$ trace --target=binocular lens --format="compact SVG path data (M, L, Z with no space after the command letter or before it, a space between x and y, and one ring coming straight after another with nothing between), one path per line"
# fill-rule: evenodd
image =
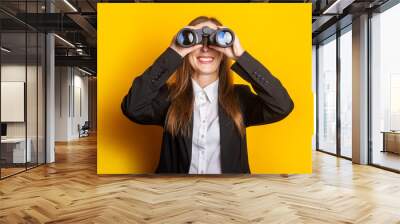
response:
M186 48L191 47L197 44L215 45L224 48L232 46L235 38L233 31L227 28L212 29L206 26L205 26L200 29L193 29L185 27L179 31L176 37L176 43L180 46Z
M191 46L195 44L195 37L194 33L190 30L183 30L178 34L177 38L177 42L182 46Z
M226 47L232 44L233 38L232 32L224 30L222 31L218 31L216 35L216 43L221 47Z

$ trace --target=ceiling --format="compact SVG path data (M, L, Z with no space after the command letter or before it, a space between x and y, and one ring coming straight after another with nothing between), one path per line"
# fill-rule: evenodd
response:
M236 2L258 2L281 3L298 3L309 2L313 4L313 15L312 19L313 27L313 40L316 41L324 36L329 35L329 32L335 32L335 24L340 20L345 21L345 16L350 17L366 10L371 9L380 5L388 0L264 0L240 1L214 0L193 0L189 1L157 0L144 0L140 1L136 0L49 0L38 0L33 1L17 0L0 0L0 21L2 32L6 33L2 42L3 46L8 45L9 48L14 48L16 52L24 53L25 39L23 38L25 30L43 32L55 32L60 38L55 38L56 48L56 65L85 66L93 71L96 71L97 45L96 47L97 37L97 2L107 2L111 3L124 2ZM28 52L35 47L33 43L28 45ZM61 39L67 40L70 44L67 43ZM351 18L349 20L351 24Z
M28 59L36 57L38 48L36 42L31 39L44 32L53 32L57 34L55 41L56 65L62 65L79 66L96 74L96 60L97 56L96 47L97 24L96 11L96 0L70 0L66 1L62 0L36 0L32 1L18 0L0 0L0 21L2 33L2 45L8 49L12 49L12 51L6 54L2 51L2 60L13 62L25 61L25 55ZM24 35L27 30L28 35ZM67 40L70 44L62 40ZM40 49L43 46L39 45Z

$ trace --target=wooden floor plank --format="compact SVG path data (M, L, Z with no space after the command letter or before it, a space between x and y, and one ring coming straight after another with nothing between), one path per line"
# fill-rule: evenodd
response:
M400 175L373 167L353 164L347 160L341 159L319 152L313 153L313 175L265 175L203 176L191 176L187 177L146 175L139 176L127 175L105 176L96 174L96 136L67 143L56 144L56 163L42 166L0 181L0 223L212 223L395 223L400 224Z

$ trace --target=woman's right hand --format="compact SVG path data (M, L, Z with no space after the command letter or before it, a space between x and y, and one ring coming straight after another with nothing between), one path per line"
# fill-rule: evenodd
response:
M173 38L171 43L169 47L176 51L177 53L181 55L182 59L184 57L191 52L202 47L201 43L188 48L180 47L180 46L176 44L176 33ZM189 26L184 27L187 28L193 28L195 27Z

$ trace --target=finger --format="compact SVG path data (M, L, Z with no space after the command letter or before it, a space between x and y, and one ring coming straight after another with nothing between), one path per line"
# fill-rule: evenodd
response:
M187 54L188 54L202 47L202 45L195 45L191 47L186 49Z
M235 42L240 42L239 38L237 34L235 34Z
M198 44L196 45L195 45L190 48L190 52L194 51L202 47L202 45Z
M220 52L224 53L225 49L222 48L217 46L211 45L209 45L209 48L211 48Z
M239 39L237 38L235 38L235 40L233 44L233 47L237 49L241 49L242 47Z
M198 45L195 45L191 48L195 49L198 49L202 47L202 45L200 44L196 44Z

